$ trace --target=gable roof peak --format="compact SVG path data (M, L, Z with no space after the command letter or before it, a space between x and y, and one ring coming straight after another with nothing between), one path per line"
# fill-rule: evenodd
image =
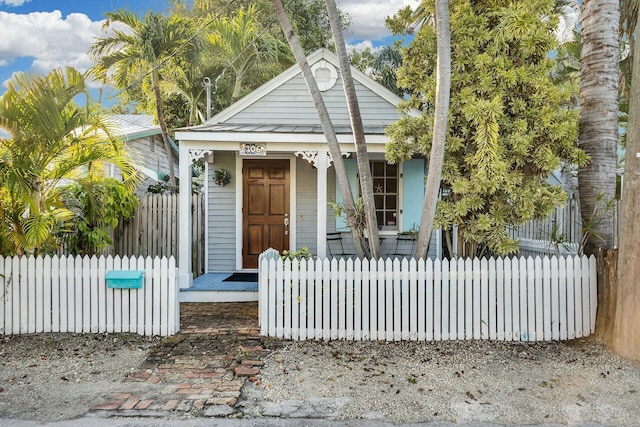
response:
M202 126L208 126L226 122L241 112L301 74L301 70L297 63L296 63L280 74L223 110L215 115ZM354 81L360 84L396 108L402 99L385 87L351 65L350 68ZM325 48L321 48L307 56L307 62L312 69L318 64L324 61L334 67L339 74L340 67L338 57L332 52ZM409 115L418 115L416 112L412 111ZM338 73L332 77L338 78Z

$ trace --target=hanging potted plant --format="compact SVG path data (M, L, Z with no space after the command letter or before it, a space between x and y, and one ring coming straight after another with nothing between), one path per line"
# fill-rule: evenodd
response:
M230 171L226 169L221 168L219 169L214 171L214 182L216 185L223 186L229 183L231 178Z

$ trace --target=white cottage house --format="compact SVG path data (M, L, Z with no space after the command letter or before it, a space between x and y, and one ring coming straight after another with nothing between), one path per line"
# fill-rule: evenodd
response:
M329 203L342 201L336 183L332 161L316 110L299 67L295 65L215 116L203 125L179 130L175 135L179 141L180 175L184 181L192 161L204 157L207 161L205 184L206 200L206 270L210 278L219 273L256 272L258 255L270 246L280 251L308 247L312 255L322 258L337 252L353 253L352 242L343 218L337 218ZM384 161L385 146L389 140L384 128L401 117L397 108L400 98L358 70L352 68L371 162L378 219L383 253L390 254L397 250L397 234L415 228L419 222L424 193L425 160L418 157L394 166ZM337 57L325 48L309 55L308 60L323 96L342 148L354 196L359 194L354 142ZM188 192L180 192L180 235L180 256L179 275L182 288L192 288L193 282L190 271L191 216ZM441 249L439 233L435 233L429 256L439 257ZM224 185L216 185L216 172L228 173L230 180ZM197 280L207 280L205 275Z

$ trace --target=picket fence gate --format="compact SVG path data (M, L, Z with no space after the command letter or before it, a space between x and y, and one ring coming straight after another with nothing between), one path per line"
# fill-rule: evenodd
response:
M82 257L62 256L26 257L0 257L0 334L23 334L48 332L91 333L115 333L128 332L143 335L154 335L167 336L175 334L179 329L179 313L178 290L175 258L144 257ZM138 289L116 289L106 287L105 273L112 270L144 270L143 286Z
M277 251L271 249L261 254L259 262L259 321L262 335L295 340L319 339L328 340L464 340L479 339L525 341L566 340L587 336L594 332L597 303L596 257L565 257L438 260L346 260L281 260Z

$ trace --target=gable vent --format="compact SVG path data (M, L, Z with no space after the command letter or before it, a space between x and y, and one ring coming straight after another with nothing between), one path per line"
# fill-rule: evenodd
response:
M335 84L337 80L338 76L337 69L331 64L326 61L320 61L312 66L312 71L320 91L326 91L332 88Z

